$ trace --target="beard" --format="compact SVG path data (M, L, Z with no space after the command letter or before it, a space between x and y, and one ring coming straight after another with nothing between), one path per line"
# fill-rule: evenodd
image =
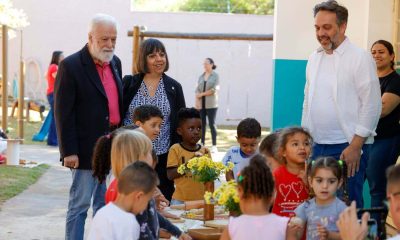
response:
M92 47L92 51L91 52L94 58L98 59L99 60L104 63L107 63L111 61L114 55L114 49L105 47L100 49L98 45L95 42Z
M338 46L339 44L337 43L339 38L339 34L338 32L331 38L332 37L326 36L318 37L318 40L321 44L322 48L326 51L331 50L335 50ZM325 38L329 41L329 44L327 45L322 45L321 41Z

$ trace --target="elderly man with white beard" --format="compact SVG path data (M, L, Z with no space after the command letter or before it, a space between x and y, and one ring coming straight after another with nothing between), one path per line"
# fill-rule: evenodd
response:
M83 240L85 222L88 210L92 201L93 215L105 204L104 197L106 187L104 183L100 184L92 175L92 166L91 162L94 145L99 137L112 131L119 126L122 118L122 89L121 62L114 54L117 35L117 23L113 17L103 14L96 14L91 21L88 36L88 43L79 51L66 58L60 63L55 84L55 115L61 160L64 166L71 169L72 177L72 183L70 190L66 226L65 239Z

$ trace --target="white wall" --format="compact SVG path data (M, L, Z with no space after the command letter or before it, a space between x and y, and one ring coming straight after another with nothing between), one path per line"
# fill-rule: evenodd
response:
M368 23L369 27L368 30L368 39L367 43L366 48L370 49L373 43L378 40L383 39L392 42L393 21L394 5L393 7L394 1L392 0L370 0L370 5Z
M274 59L281 59L304 60L319 46L315 36L313 11L313 7L318 3L322 2L322 0L295 1L291 0L276 0L275 3L280 13L286 13L275 15L274 45L273 56ZM362 48L369 49L372 43L378 39L386 39L391 41L392 23L392 10L393 0L363 0L359 1L351 0L339 0L338 2L346 7L349 11L349 15L346 34L352 42Z
M116 50L116 54L121 58L123 65L123 74L130 74L132 59L132 38L127 36L127 31L132 29L134 25L145 25L149 31L182 32L240 33L271 34L273 30L273 16L233 15L224 14L190 13L172 13L130 12L130 0L88 0L84 1L74 0L65 1L55 0L28 1L24 0L14 0L14 7L24 9L28 16L31 24L23 31L23 56L25 60L32 59L38 61L42 76L40 82L35 75L31 69L27 75L28 81L27 94L34 94L36 98L45 97L46 82L43 75L49 63L52 51L57 50L63 50L66 55L72 54L84 46L87 40L87 25L93 15L98 12L102 12L115 16L120 24ZM194 105L194 89L198 76L203 72L202 65L204 58L209 57L214 59L221 82L220 107L217 116L217 124L237 125L237 122L226 121L227 118L243 118L249 116L255 117L265 126L270 126L270 122L272 54L272 42L224 41L183 40L161 39L165 44L170 60L170 70L166 73L179 81L183 86L188 107ZM9 50L10 80L18 73L19 37L9 41L10 46ZM228 88L230 97L228 102ZM29 69L35 68L32 64Z

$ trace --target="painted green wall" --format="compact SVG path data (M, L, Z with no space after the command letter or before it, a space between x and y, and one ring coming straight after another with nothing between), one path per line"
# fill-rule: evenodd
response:
M274 73L273 74L273 86L272 113L271 128L273 130L293 125L300 125L301 121L302 106L304 97L305 74L305 70L307 62L306 60L296 60L274 59L273 64Z

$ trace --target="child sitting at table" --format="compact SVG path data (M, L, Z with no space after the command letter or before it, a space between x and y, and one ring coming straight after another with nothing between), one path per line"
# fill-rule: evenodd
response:
M259 148L259 153L263 155L266 159L266 163L270 168L272 173L277 168L281 166L279 162L275 157L275 149L277 142L278 137L279 135L279 131L275 131L266 136L261 142Z
M289 218L280 216L269 212L270 207L274 199L274 180L270 168L266 165L264 156L257 154L251 158L249 166L245 167L240 173L237 179L238 188L238 192L240 200L240 208L242 215L236 218L232 217L229 220L229 224L222 234L220 240L227 240L231 239L235 240L252 239L252 240L271 239L278 240L291 239L295 236L288 226Z
M152 105L147 104L136 107L133 113L133 117L132 118L135 125L141 128L150 139L152 141L153 141L159 136L161 125L163 120L163 116L161 111L158 107L153 105Z
M237 127L237 134L236 139L240 146L234 146L229 149L225 155L222 161L227 167L229 162L231 162L234 164L234 168L226 173L226 180L229 181L236 178L238 173L245 167L249 164L250 159L257 151L261 135L261 125L256 119L252 118L247 118L242 120Z
M150 139L138 130L129 130L123 129L116 132L113 137L109 139L111 146L111 159L112 171L115 178L111 183L106 192L106 203L108 203L117 200L118 193L117 189L119 176L125 167L134 162L141 161L146 162L149 166L153 166L152 148ZM151 199L146 210L136 216L136 218L140 226L140 239L158 239L160 227L166 230L174 236L178 237L181 239L189 239L187 234L183 233L175 226L162 216L156 211L155 200ZM97 158L109 157L110 153L99 151L98 145L96 144L94 154ZM94 161L103 162L103 161L94 159Z
M149 202L158 183L158 178L156 172L147 164L143 162L135 162L124 169L119 176L118 185L118 195L114 202L111 202L97 212L92 222L88 238L89 240L104 239L116 240L121 239L130 239L134 240L139 239L140 233L140 227L135 217L137 215L146 209Z
M177 133L181 136L182 142L172 145L169 151L167 165L167 172L169 180L174 180L176 187L171 200L171 205L182 204L186 201L195 200L200 200L204 199L204 185L201 183L196 181L192 176L187 174L183 175L179 174L177 170L180 165L185 164L194 157L203 155L209 153L208 149L197 143L201 138L201 133L202 125L199 111L194 108L183 108L178 111L178 124Z

